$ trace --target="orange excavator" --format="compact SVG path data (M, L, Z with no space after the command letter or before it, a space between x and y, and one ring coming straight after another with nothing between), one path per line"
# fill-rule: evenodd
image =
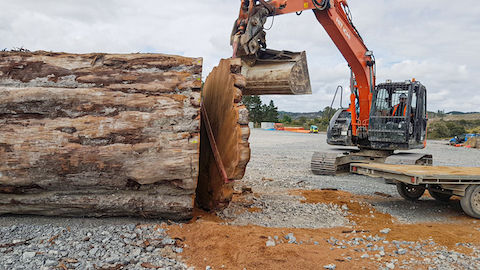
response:
M325 175L348 169L351 162L382 162L394 164L413 164L432 165L432 155L409 153L399 153L395 150L423 149L426 145L427 109L426 104L426 87L414 79L401 82L387 82L376 85L376 75L375 58L373 52L367 48L362 37L353 23L347 0L242 0L239 17L235 21L231 37L231 44L233 48L233 57L242 58L242 73L247 79L246 95L252 94L311 94L311 89L305 52L298 53L286 51L277 51L267 48L265 26L268 17L291 13L301 14L304 10L312 10L316 18L326 31L348 63L351 70L350 97L350 104L348 108L337 111L330 123L327 134L327 143L336 146L349 146L350 148L338 147L327 152L317 152L313 155L311 165L313 173ZM392 113L395 107L399 107L401 101L403 110L410 113Z

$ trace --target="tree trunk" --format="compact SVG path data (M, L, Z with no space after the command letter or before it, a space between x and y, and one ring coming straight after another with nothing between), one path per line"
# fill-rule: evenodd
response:
M182 219L191 217L199 167L200 97L202 59L155 54L136 54L118 55L96 54L74 54L39 52L1 52L0 60L0 214L10 213L75 216L112 216L125 215Z

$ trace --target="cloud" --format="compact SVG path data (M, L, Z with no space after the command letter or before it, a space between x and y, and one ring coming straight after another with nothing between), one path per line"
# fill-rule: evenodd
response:
M229 43L229 37L234 20L238 14L240 0L204 0L164 1L146 0L138 2L123 0L65 0L61 1L47 0L4 0L0 12L0 48L24 47L33 50L65 51L78 53L95 52L152 52L177 54L204 58L204 78L221 58L228 58L232 52ZM429 92L429 110L443 109L448 110L479 111L478 87L480 83L480 16L480 7L475 0L466 0L460 5L447 0L400 1L378 0L350 0L349 2L355 23L369 48L375 52L378 63L378 81L389 79L402 81L414 77L426 85ZM318 111L329 105L337 85L343 85L347 96L350 72L346 62L311 11L305 11L300 17L293 14L279 16L274 19L272 28L267 34L268 45L272 48L307 52L313 91L312 96L290 96L262 97L266 101L273 99L280 110L295 111Z

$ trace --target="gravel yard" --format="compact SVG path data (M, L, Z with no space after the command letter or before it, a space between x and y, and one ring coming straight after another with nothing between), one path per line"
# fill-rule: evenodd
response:
M252 156L244 179L235 183L236 195L229 207L217 213L199 213L192 222L180 224L159 220L147 220L123 218L97 219L50 218L27 216L0 216L0 269L189 269L311 269L480 269L480 224L462 213L458 199L442 205L426 195L417 203L406 202L398 195L395 187L377 179L347 174L333 177L313 175L310 171L310 160L313 152L328 149L325 134L302 134L254 129L251 135ZM451 147L440 141L431 141L424 152L433 154L435 165L464 166L480 166L480 150Z
M268 131L255 129L250 140L252 147L252 158L247 169L246 175L242 181L247 185L252 187L257 192L268 192L293 189L325 189L332 188L346 191L360 195L374 195L375 192L389 195L393 197L375 203L377 208L389 213L403 222L430 222L443 221L463 215L459 201L454 201L449 204L440 204L431 198L426 197L415 203L405 201L398 194L395 185L387 185L383 180L363 176L346 174L338 176L323 176L313 175L310 170L310 163L312 155L315 151L321 151L328 150L332 146L326 145L326 134L301 134L288 132ZM451 147L442 141L429 141L426 149L414 151L416 152L433 154L434 165L441 166L469 166L476 167L480 166L480 151L473 149ZM267 179L275 181L266 181L261 179Z

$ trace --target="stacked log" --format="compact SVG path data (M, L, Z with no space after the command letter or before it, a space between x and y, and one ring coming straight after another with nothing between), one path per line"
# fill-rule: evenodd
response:
M184 219L191 217L198 177L199 164L200 100L202 59L156 54L75 54L40 52L1 52L0 57L0 215L5 213L75 216L136 216Z

